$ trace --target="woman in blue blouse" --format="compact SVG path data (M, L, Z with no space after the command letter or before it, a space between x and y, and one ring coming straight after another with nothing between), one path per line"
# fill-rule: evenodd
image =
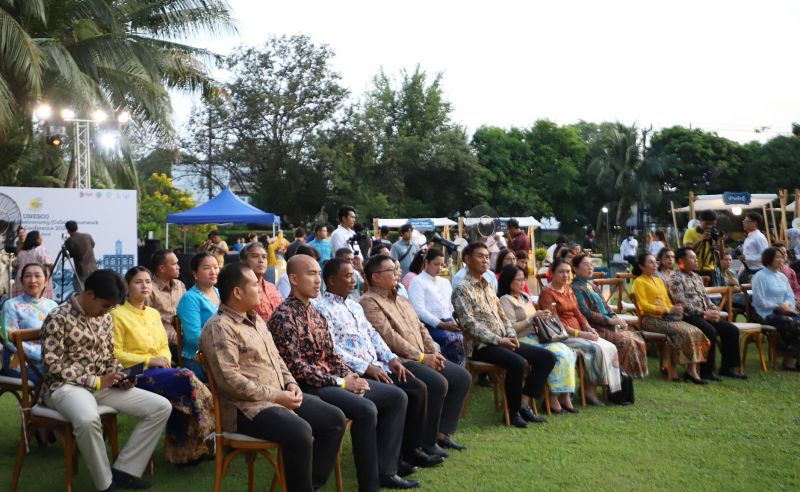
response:
M191 259L190 265L194 279L194 286L186 292L179 302L177 309L177 315L180 319L182 331L182 355L185 367L192 370L201 381L206 381L203 371L195 360L199 339L203 326L210 317L217 312L220 301L218 290L215 286L219 269L216 258L208 252L200 252Z
M3 306L2 331L2 337L6 343L3 349L3 357L2 374L11 377L20 377L19 364L16 355L16 349L8 341L9 332L21 329L37 329L41 327L49 312L58 305L55 301L42 297L42 294L49 284L48 268L39 263L28 263L23 266L18 275L17 282L22 283L23 293L6 301ZM41 344L37 342L24 342L23 346L28 362L34 364L43 372L41 357ZM33 381L38 382L34 371L28 371L28 378Z
M753 306L757 313L768 325L775 326L787 350L787 356L784 360L784 369L797 369L796 361L800 356L800 316L798 312L794 295L787 278L782 272L785 260L783 255L777 248L766 248L762 254L762 262L765 267L758 271L752 278L752 286Z

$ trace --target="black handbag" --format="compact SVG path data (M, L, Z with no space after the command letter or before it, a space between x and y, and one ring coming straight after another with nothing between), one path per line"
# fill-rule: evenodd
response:
M534 317L534 322L537 328L537 336L540 343L545 344L559 342L566 340L569 336L564 326L556 314L547 318L543 318L538 316Z
M635 403L635 399L633 382L633 378L629 375L621 371L621 390L610 394L608 398L610 402L620 405L631 405Z

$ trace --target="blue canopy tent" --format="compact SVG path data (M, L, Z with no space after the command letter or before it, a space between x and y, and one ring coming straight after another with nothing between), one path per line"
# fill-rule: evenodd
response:
M227 186L222 192L209 201L187 211L168 214L166 222L166 247L169 247L169 224L218 224L222 223L251 224L273 224L273 234L275 226L280 224L280 218L272 213L265 212L247 203L233 193Z

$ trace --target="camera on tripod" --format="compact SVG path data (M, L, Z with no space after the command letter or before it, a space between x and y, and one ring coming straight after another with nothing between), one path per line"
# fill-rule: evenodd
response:
M365 233L361 231L357 231L346 241L351 247L354 251L354 255L359 255L359 250L354 248L354 246L358 246L361 242L367 239L369 237Z
M714 243L715 243L722 237L722 233L718 228L714 227L707 231L708 232L710 236L710 240Z
M434 243L436 243L440 245L447 250L450 255L454 254L458 251L458 246L453 242L441 237L438 233L434 233L431 239Z

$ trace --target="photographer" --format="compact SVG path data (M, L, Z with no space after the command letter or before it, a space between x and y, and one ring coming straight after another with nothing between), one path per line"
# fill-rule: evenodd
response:
M685 232L683 240L684 246L691 247L697 257L697 268L696 273L701 276L709 276L711 279L711 286L717 286L722 285L721 278L717 268L720 251L724 251L723 234L717 227L717 218L716 213L710 210L701 211L700 218L700 225L694 228L690 228Z
M64 243L64 247L69 256L73 259L76 272L73 276L73 288L76 293L80 293L83 289L82 287L89 275L98 269L97 267L93 250L95 243L91 235L78 232L78 227L77 222L71 220L66 222L65 226L69 236Z
M204 243L200 249L200 251L205 251L211 254L215 257L220 268L224 265L225 255L230 252L227 243L221 239L220 231L215 230L208 233L208 240Z
M349 249L355 253L357 250L360 254L360 248L357 243L354 244L350 241L356 233L353 229L356 223L356 214L355 209L351 206L342 206L339 210L337 215L340 224L331 236L331 246L334 253L343 248Z
M407 274L411 263L414 257L420 249L418 244L412 240L413 230L413 226L410 224L405 224L400 228L401 238L391 246L391 255L398 260L401 266L402 272L403 275Z
M755 212L747 213L743 221L743 227L747 235L742 246L742 251L741 258L743 265L742 269L739 274L739 283L749 283L753 275L764 267L761 261L762 252L770 246L765 236L759 229L762 219L761 215Z

